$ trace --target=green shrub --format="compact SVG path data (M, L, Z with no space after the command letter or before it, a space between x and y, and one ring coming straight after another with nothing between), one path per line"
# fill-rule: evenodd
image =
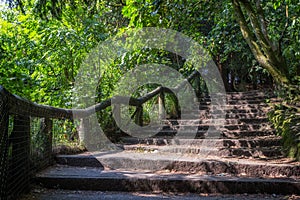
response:
M300 117L299 96L300 98L299 86L296 85L295 87L291 87L289 90L281 91L278 95L284 97L282 103L274 104L273 107L274 108L269 114L269 118L277 132L278 135L282 136L284 149L287 156L295 159L300 160Z

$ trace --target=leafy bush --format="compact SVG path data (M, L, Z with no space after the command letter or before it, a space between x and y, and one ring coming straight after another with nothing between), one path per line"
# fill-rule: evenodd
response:
M300 100L299 84L287 90L281 90L279 94L280 96L284 97L284 101L278 104L274 104L274 110L269 113L269 118L277 132L278 135L282 136L284 149L288 157L291 157L300 160L300 108L299 104Z

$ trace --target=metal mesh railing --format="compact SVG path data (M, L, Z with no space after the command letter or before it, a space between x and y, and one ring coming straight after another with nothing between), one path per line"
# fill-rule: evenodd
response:
M12 123L13 127L12 131L9 134L9 139L8 158L9 162L8 163L8 178L7 189L8 199L14 199L14 197L18 195L19 192L25 191L29 189L30 179L30 167L29 163L30 159L30 118L27 116L13 116L10 123Z
M31 118L31 140L30 153L31 171L34 172L38 171L52 164L52 143L53 139L52 134L52 120L43 118Z
M71 118L73 114L71 110L62 109L39 105L28 101L10 93L0 86L0 148L1 152L0 163L0 190L1 200L14 199L20 195L20 194L29 190L31 179L36 172L52 164L53 161L52 156L52 118L60 119Z
M129 105L136 107L135 117L137 125L143 124L142 117L143 109L143 105L154 97L163 98L163 92L170 92L169 88L159 87L141 97L137 98L117 96L85 109L67 109L57 108L36 104L10 93L1 86L0 87L0 163L0 190L1 200L7 200L14 199L22 193L29 189L31 179L36 172L52 164L53 124L52 120L79 119L87 119L93 112L102 110L112 105L112 99L118 104L127 104L129 99ZM198 73L196 71L191 74L187 80L189 81L196 77ZM185 82L175 87L175 90L179 90L184 87ZM160 100L160 104L164 104L164 100ZM87 120L80 120L83 122Z
M8 165L8 143L9 145L8 138L8 126L9 122L8 105L8 100L6 96L0 91L0 155L1 153L0 162L0 189L1 199L5 199L7 196L7 181L8 173L7 175Z

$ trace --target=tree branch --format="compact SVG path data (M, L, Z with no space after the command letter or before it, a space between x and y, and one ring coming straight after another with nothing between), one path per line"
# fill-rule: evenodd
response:
M257 12L253 7L249 1L240 1L243 6L245 9L250 19L251 25L253 28L254 33L256 37L261 45L263 51L265 55L265 56L269 57L271 56L272 58L269 59L275 59L272 56L273 51L272 47L269 43L267 39L265 37L261 28L262 26L259 22L258 18L257 17L258 13Z
M285 34L287 30L289 21L289 8L287 4L286 6L285 13L286 17L286 21L284 29L282 32L280 37L278 41L278 53L281 54L282 52L282 48L281 44L282 46L282 41Z
M257 12L260 24L261 30L262 33L264 37L269 44L273 49L273 51L277 51L277 46L271 41L269 37L267 28L266 23L264 12L261 6L261 0L256 0L256 4Z
M244 38L248 44L253 54L256 59L264 68L268 70L277 83L282 83L285 87L289 82L289 81L287 77L283 74L281 70L278 69L276 63L275 64L261 51L260 45L256 42L256 38L258 39L260 38L255 37L253 33L248 26L247 22L241 7L242 3L244 7L246 5L249 7L245 10L248 10L247 15L253 15L249 17L254 19L254 13L252 10L251 5L248 1L242 0L232 0L234 11L235 9L236 18L240 26L240 28ZM252 27L257 30L253 31L256 32L256 36L258 35L260 27L258 25L257 21L253 20L255 24L255 28L253 23ZM274 57L274 51L273 53L271 48L272 57L273 55ZM268 51L264 52L268 54Z
M268 60L264 61L271 65L272 68L279 73L278 75L282 77L285 81L288 80L288 72L285 60L282 54L278 54L278 52L273 50L273 44L269 44L268 40L265 37L261 28L257 15L257 9L254 9L254 8L250 1L242 0L239 0L245 9L250 19L253 30L260 45L261 49L261 51L267 59Z
M254 55L260 54L263 55L263 54L260 50L259 45L255 42L255 38L253 34L249 28L246 21L245 17L242 11L241 6L238 0L232 0L234 11L235 9L236 18L240 26L240 27L242 34L249 46Z

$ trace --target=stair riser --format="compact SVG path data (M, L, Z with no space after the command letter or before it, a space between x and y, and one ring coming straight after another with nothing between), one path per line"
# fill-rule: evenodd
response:
M225 94L225 96L228 98L239 98L237 99L246 98L272 98L276 97L273 92L274 91L263 91L265 92L259 91L249 91L247 92L230 92ZM224 94L218 94L209 94L202 98L213 98L221 96L222 98L224 95Z
M275 135L275 131L245 131L241 132L237 131L228 131L224 130L226 131L212 132L211 131L209 136L220 136L217 138L240 138L249 137L262 136L266 136ZM207 131L203 130L205 131L197 131L195 134L194 132L191 134L186 134L186 137L180 136L180 139L191 139L202 138L206 138L207 134ZM178 132L170 130L171 131L162 130L164 131L161 131L156 134L148 134L149 136L160 137L165 137L163 136L171 137L175 137Z
M265 113L259 112L261 113L245 113L232 112L228 113L220 114L215 113L203 114L183 114L181 115L181 119L188 120L188 119L193 120L197 120L197 119L201 120L210 119L242 119L251 118L249 119L258 118L267 118L267 114Z
M222 105L218 105L212 104L214 105L200 105L199 108L201 110L221 110L219 109L226 110L235 110L233 109L240 110L250 110L248 109L262 110L262 109L266 110L270 108L269 105L265 104L259 104L261 105L253 104L242 104L230 105L226 104Z
M224 125L224 126L221 124L215 125L211 124L213 125L187 125L181 126L183 125L171 126L164 126L162 127L162 131L179 131L192 130L205 131L209 129L210 128L214 128L214 127L218 129L220 128L224 131L245 131L249 130L254 131L270 131L275 130L269 125L246 125ZM153 127L154 130L156 130L160 127L158 125L157 127Z
M131 138L122 138L122 142L128 145L137 145L135 144L144 145L159 145L157 146L174 145L191 146L198 147L196 146L205 147L214 147L221 148L226 147L230 148L235 147L233 148L252 147L250 148L258 147L262 147L281 146L282 143L280 138L276 139L256 140L231 140L207 139L203 140L199 139L195 140L194 139L188 140L177 140L171 139L149 138L145 139Z
M79 178L37 178L36 182L48 188L71 190L83 190L106 191L138 192L144 191L145 192L156 192L179 193L205 193L238 194L256 194L260 193L267 194L274 194L274 192L282 194L299 194L300 182L291 182L283 181L279 182L263 180L227 180L219 178L211 179L190 180L180 179L166 180L168 179L148 179L128 178L124 177L123 179L117 178L114 179L110 178L103 178L99 179L87 178L83 179Z
M269 125L261 124L263 125L254 124L256 125L227 125L221 126L222 128L222 130L236 130L234 131L241 130L239 131L254 130L260 131L269 130L273 130L273 128ZM181 125L169 127L166 126L165 129L170 128L170 129L179 130L190 130L195 128L196 126L198 129L199 130L208 130L209 127L214 127L214 125L204 125L200 124L202 125L185 125L183 126ZM222 125L221 123L219 126Z
M227 99L224 103L228 104L229 105L239 105L244 104L253 105L265 103L266 99ZM212 101L209 99L204 99L206 100L201 100L200 99L199 104L204 105L211 105L212 103L216 104L215 103L219 102L218 99L216 101Z
M223 135L221 135L225 138L240 138L249 137L266 136L275 135L275 131L256 131L250 132L252 131L238 132L229 131L227 132L223 132Z
M300 166L278 166L258 165L238 163L230 162L208 161L189 162L185 161L175 161L180 155L174 155L174 161L169 160L149 160L145 159L141 160L137 159L121 158L101 158L100 162L109 167L113 166L114 169L129 170L147 170L152 171L161 170L180 171L188 173L200 173L216 175L225 173L229 175L236 176L244 174L250 177L270 177L274 176L293 177L300 177Z
M96 167L100 169L104 169L103 165L93 156L75 156L61 155L63 156L57 155L55 158L56 163L62 165L74 166L79 167Z
M159 149L160 148L136 147L125 147L125 150L131 151L135 151L152 152L156 150L156 151L163 152L181 154L194 154L205 157L208 156L229 157L241 157L245 158L247 157L258 158L262 157L265 158L278 157L282 157L283 153L278 149L270 150L265 150L243 149L231 149L225 148L227 149L209 148L211 149L205 148L193 148L195 147L187 148L181 148L179 147Z

